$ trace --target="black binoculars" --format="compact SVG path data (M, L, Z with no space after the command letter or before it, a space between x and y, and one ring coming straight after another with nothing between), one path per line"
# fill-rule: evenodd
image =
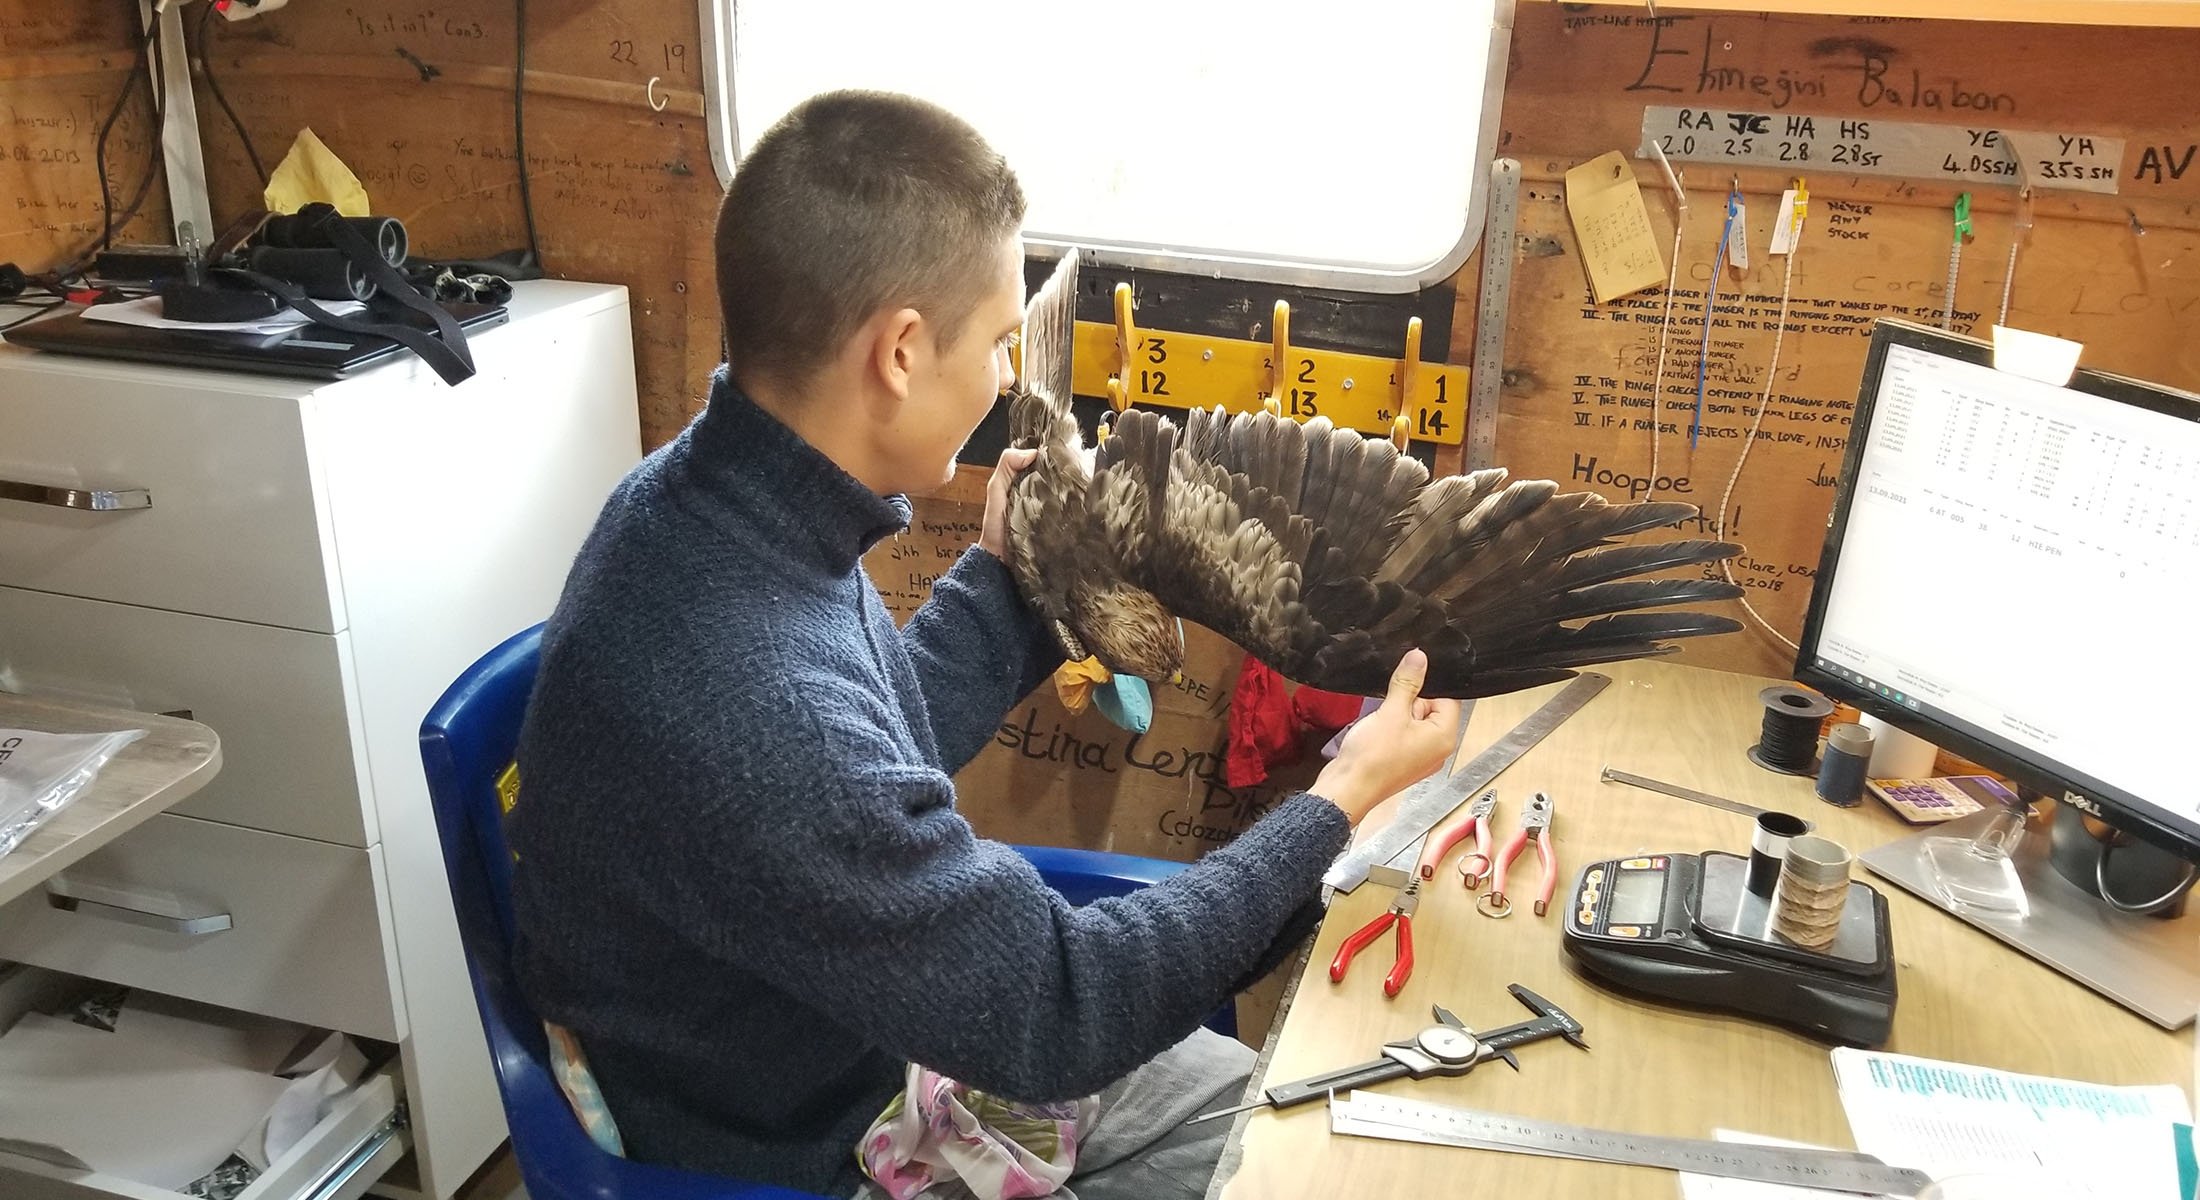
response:
M341 230L352 234L392 267L402 266L409 246L403 223L392 217L344 217L327 204L311 204L292 214L270 217L242 255L246 269L289 281L314 299L368 301L378 289L361 264L342 247L348 239Z

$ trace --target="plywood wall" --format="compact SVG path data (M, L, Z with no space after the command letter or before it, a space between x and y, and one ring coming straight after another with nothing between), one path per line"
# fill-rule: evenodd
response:
M1564 171L1605 151L1636 149L1645 105L1758 110L1780 131L1789 117L1921 122L2105 135L2126 138L2120 195L2038 191L2010 289L2009 323L2084 341L2086 365L2200 390L2200 117L2185 80L2200 55L2200 32L1673 12L1650 19L1641 8L1527 4L1519 9L1501 149L1524 163L1520 261L1508 326L1507 379L1498 434L1501 461L1519 473L1568 480L1618 497L1652 492L1701 504L1707 533L1733 480L1725 529L1748 549L1736 574L1772 628L1797 637L1847 436L1871 320L1886 315L1941 322L1956 186L1843 173L1831 163L1802 164L1813 200L1802 246L1792 261L1763 253L1786 172L1683 163L1690 195L1670 327L1662 287L1602 306L1591 301L1563 199ZM1974 187L1976 237L1963 252L1953 327L1984 336L1999 314L2016 219L2014 188ZM1757 629L1688 646L1686 660L1781 676L1793 665L1792 651ZM1752 269L1719 273L1706 340L1704 304L1730 183L1744 190ZM1668 255L1677 207L1655 164L1637 161L1656 243ZM1703 365L1703 434L1690 444ZM1658 384L1660 335L1669 333L1662 387ZM1778 332L1783 286L1791 301L1784 335ZM1759 431L1745 463L1741 451L1754 422Z
M12 262L35 274L85 252L104 227L95 150L98 132L135 60L138 47L134 3L61 4L0 0L0 263ZM121 111L108 137L107 158L118 216L147 174L154 132L150 103L141 86ZM117 241L166 240L166 182L156 177L138 217L123 227ZM26 311L0 305L0 324Z

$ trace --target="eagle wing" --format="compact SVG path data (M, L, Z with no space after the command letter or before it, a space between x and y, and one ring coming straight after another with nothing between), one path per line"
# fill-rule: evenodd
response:
M1399 656L1418 645L1431 659L1426 696L1490 695L1565 678L1584 665L1671 652L1670 640L1738 630L1731 618L1668 607L1734 598L1740 589L1717 579L1632 578L1665 569L1715 562L1739 551L1732 543L1696 539L1616 546L1613 539L1694 517L1693 505L1659 502L1612 504L1592 493L1561 494L1550 480L1509 481L1502 469L1432 480L1424 467L1389 444L1317 418L1303 425L1265 412L1193 411L1182 431L1167 417L1135 410L1123 413L1095 456L1090 521L1143 533L1114 543L1124 573L1182 617L1206 625L1294 680L1341 692L1380 695ZM1143 512L1112 513L1120 497L1136 495Z

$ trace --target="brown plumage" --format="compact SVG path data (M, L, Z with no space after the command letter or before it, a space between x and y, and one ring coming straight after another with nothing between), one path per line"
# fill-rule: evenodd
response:
M1011 565L1024 597L1053 627L1072 658L1094 655L1113 670L1164 680L1181 664L1178 618L1206 625L1293 680L1340 692L1381 695L1398 658L1417 645L1430 655L1427 696L1478 697L1562 679L1593 663L1671 652L1670 640L1738 630L1732 619L1667 607L1734 598L1740 590L1720 580L1628 578L1649 572L1716 562L1740 547L1703 539L1614 546L1613 539L1695 517L1693 505L1660 502L1612 504L1592 493L1561 494L1550 480L1509 481L1501 468L1438 480L1390 444L1317 418L1302 425L1271 414L1192 410L1183 429L1170 418L1135 409L1120 413L1097 450L1088 451L1068 404L1076 261L1073 251L1032 301L1026 321L1024 384L1011 403L1011 443L1041 451L1011 493Z

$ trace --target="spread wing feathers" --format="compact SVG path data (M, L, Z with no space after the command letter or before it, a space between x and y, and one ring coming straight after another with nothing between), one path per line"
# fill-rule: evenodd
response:
M1066 632L1071 583L1094 569L1093 557L1113 542L1096 541L1087 531L1096 511L1088 499L1089 475L1082 456L1083 440L1072 410L1070 376L1078 255L1074 249L1067 253L1027 306L1022 337L1022 380L1010 400L1010 445L1040 450L1040 460L1016 480L1008 511L1013 574L1027 603L1054 628ZM1110 513L1128 509L1122 497L1111 497Z
M1076 443L1050 439L1039 443L1041 461L1018 477L1007 507L1013 575L1026 602L1051 626L1063 625L1069 617L1067 602L1072 582L1105 547L1086 533L1094 515L1088 503L1089 485ZM1019 395L1016 405L1044 403L1030 395ZM1126 508L1121 498L1111 496L1111 512Z
M1303 426L1264 412L1231 415L1194 409L1181 433L1168 418L1135 410L1123 413L1097 455L1089 500L1127 574L1181 617L1207 625L1294 679L1337 690L1380 694L1399 655L1417 645L1431 655L1427 695L1485 695L1561 679L1583 665L1670 652L1672 639L1734 631L1736 621L1676 607L1731 599L1740 591L1720 580L1630 577L1716 561L1739 551L1733 544L1700 539L1617 546L1613 540L1695 516L1693 506L1669 503L1612 504L1592 493L1561 494L1550 480L1509 481L1501 469L1430 481L1425 468L1390 445L1317 418Z
M1012 397L1010 411L1010 445L1023 448L1052 441L1075 442L1082 440L1072 412L1072 355L1079 256L1074 248L1066 253L1026 306L1024 324L1021 333L1020 390Z
M1096 455L1095 493L1117 477L1135 478L1145 502L1146 529L1142 544L1123 557L1127 577L1156 594L1179 617L1205 625L1265 659L1293 662L1321 635L1300 601L1301 559L1314 528L1303 516L1291 512L1281 496L1211 462L1200 462L1191 454L1173 421L1135 408L1117 415L1113 432Z
M1176 431L1172 424L1152 413L1132 409L1116 414L1111 435L1094 451L1094 513L1121 565L1122 574L1136 583L1153 567L1157 539L1168 512L1171 459L1176 447Z

